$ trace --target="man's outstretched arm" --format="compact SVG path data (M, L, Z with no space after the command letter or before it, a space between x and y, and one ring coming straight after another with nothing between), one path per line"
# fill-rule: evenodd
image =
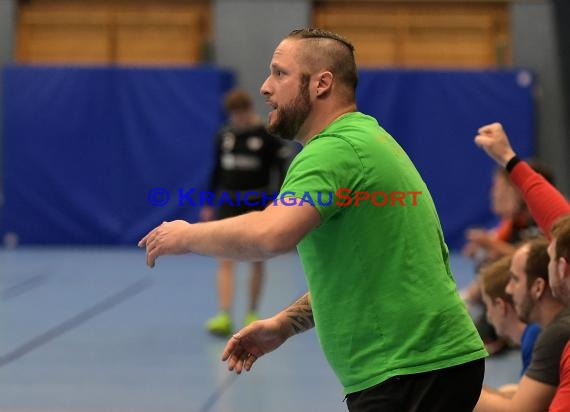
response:
M249 371L257 359L281 346L291 336L301 333L314 327L314 322L310 300L310 294L307 293L273 317L268 319L257 321L239 331L230 338L223 352L222 361L228 361L228 370L234 370L239 374L244 370Z
M290 206L278 201L276 205L272 204L263 211L249 213L236 217L210 222L191 224L181 220L170 222L164 222L148 233L139 243L139 247L146 247L147 263L152 268L158 256L174 254L193 253L229 259L252 261L264 260L285 252L294 248L300 240L320 223L320 215L316 208L308 203Z
M517 391L511 399L502 394L499 394L486 388L483 388L478 402L473 412L518 412L522 411L529 412L542 412L547 411L549 405L555 393L556 386L549 385L530 378L525 375L521 378Z

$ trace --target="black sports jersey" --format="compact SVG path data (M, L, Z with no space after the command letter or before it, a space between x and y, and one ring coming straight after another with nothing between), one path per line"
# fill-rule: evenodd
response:
M216 162L210 184L210 191L222 190L229 191L258 190L268 190L271 182L272 170L278 169L281 182L283 175L285 164L291 154L291 150L283 140L269 134L262 124L245 129L237 130L230 127L225 127L218 133L215 144Z

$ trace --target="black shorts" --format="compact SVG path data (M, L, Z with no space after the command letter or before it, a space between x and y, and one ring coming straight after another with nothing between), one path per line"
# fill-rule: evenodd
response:
M238 216L252 211L257 211L264 210L266 205L264 205L261 198L259 199L248 199L249 204L257 203L257 205L250 206L243 203L239 205L233 205L228 202L221 202L217 213L218 219L221 219Z
M363 391L352 393L347 396L347 404L350 412L472 412L480 396L484 376L485 360L481 359L457 366L429 372L395 377Z

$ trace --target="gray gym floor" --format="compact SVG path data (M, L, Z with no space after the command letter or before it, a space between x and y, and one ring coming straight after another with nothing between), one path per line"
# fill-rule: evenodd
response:
M324 359L313 331L293 338L277 351L259 360L252 371L238 377L229 373L219 357L226 341L208 335L203 328L204 321L216 312L215 260L195 255L160 258L155 268L151 270L144 265L144 251L136 248L43 248L22 247L12 250L0 249L0 410L4 412L128 412L207 412L249 412L256 411L289 412L294 410L318 412L346 411L341 387ZM266 317L281 309L305 292L305 283L297 254L291 253L268 262L266 283L260 313ZM487 359L486 383L494 386L519 380L520 358L517 350ZM248 264L239 264L236 285L235 319L238 325L245 314ZM452 264L459 287L466 285L472 277L471 263L454 254Z

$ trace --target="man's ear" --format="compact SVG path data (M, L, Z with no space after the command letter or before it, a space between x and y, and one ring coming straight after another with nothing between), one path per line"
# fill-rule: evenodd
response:
M317 81L317 87L316 92L317 96L325 95L331 91L334 78L333 74L329 71L325 71L320 73L319 73Z
M531 287L531 293L538 301L544 295L546 288L547 284L543 277L537 277L533 283Z

